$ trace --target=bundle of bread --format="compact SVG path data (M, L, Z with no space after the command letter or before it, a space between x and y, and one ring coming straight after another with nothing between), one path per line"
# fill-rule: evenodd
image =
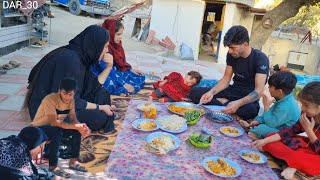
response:
M167 154L165 153L169 151L174 147L175 143L171 138L169 138L171 137L166 135L164 136L157 137L152 140L151 144L159 150L160 154Z
M157 119L161 124L162 127L169 130L176 131L181 129L185 125L187 120L184 118L177 115L172 115L170 116L165 116L157 118Z

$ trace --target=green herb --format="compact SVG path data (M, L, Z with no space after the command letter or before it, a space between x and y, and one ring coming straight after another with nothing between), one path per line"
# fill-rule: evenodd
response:
M184 117L187 121L188 122L196 120L200 118L201 114L199 111L193 111L189 112L186 112L184 116Z
M200 135L195 135L195 134L191 136L190 139L199 144L206 144L211 143L212 139L211 140L211 136L204 136L200 137Z

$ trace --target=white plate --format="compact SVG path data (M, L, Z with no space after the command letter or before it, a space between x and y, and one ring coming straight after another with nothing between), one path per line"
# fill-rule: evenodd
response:
M168 108L169 111L175 114L179 115L184 116L184 113L180 113L172 111L170 109L171 106L178 106L188 108L193 108L196 104L191 103L187 102L175 102L170 104L169 104L167 108ZM202 115L203 115L205 111L202 107L197 107L196 110L202 110L201 116Z
M227 136L232 137L238 137L242 135L243 133L244 132L240 129L235 127L228 126L224 126L219 129L221 133L222 133ZM239 132L239 134L227 133L222 131L223 128L228 128L237 129Z
M158 121L160 124L160 129L162 129L164 131L172 133L181 133L185 131L186 131L188 126L187 127L187 123L184 124L181 129L177 130L171 130L164 127L162 125L160 121ZM166 115L168 116L163 116L157 117L157 119L160 118L170 118L171 115Z
M266 156L265 156L259 152L257 151L246 149L245 150L241 150L239 153L242 158L247 161L251 163L258 164L262 164L267 162L267 160ZM243 154L243 153L247 153L247 154L251 153L251 152L259 155L260 156L260 160L258 161L251 161L251 160L244 157Z
M241 167L235 162L230 160L230 159L220 157L216 156L211 156L213 157L208 157L203 160L202 162L202 166L210 173L220 177L228 178L232 178L236 177L240 175L242 171ZM217 162L218 157L219 158L221 158L225 160L227 164L228 164L235 168L236 170L236 174L232 176L228 176L220 174L215 173L210 170L212 169L209 169L207 162L209 161L213 161Z
M148 119L138 119L132 122L132 127L138 130L147 132L156 130L160 128L160 122L154 120ZM155 129L149 130L145 130L140 128L139 125L144 122L152 122L152 121L156 123L157 125Z
M156 149L160 149L154 145L153 146L152 140L155 138L163 136L169 136L172 140L174 142L174 146L170 149L170 151L173 150L177 149L180 145L181 143L180 139L172 134L164 132L156 132L149 134L147 137L147 141L150 145L151 146Z

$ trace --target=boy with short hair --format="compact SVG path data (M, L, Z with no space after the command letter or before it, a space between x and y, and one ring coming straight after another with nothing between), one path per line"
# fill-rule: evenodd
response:
M265 94L263 97L264 112L261 116L257 116L250 124L247 122L240 119L240 125L246 128L253 127L249 130L248 135L250 139L255 140L266 137L269 133L278 131L291 126L295 124L299 119L301 112L300 108L292 93L292 92L295 87L297 82L297 78L293 73L289 72L277 72L270 76L268 81L269 87L269 91L272 97L274 97L276 101L272 107L273 100L267 98Z
M71 158L69 164L69 168L74 170L83 172L87 172L87 169L80 164L77 160L80 154L80 150L81 136L86 137L90 132L89 128L83 123L79 123L76 116L75 112L74 97L76 91L77 85L75 80L70 78L65 78L60 82L59 91L56 93L52 93L46 96L42 101L38 109L34 119L31 125L39 127L48 137L50 142L49 149L49 170L53 172L55 175L64 177L68 178L72 175L61 170L57 165L58 163L58 153L61 140L64 135L72 136L71 141ZM70 119L70 123L63 122L68 115Z

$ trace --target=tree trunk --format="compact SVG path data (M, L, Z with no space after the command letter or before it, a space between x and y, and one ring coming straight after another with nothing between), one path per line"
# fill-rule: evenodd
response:
M288 19L295 16L299 11L299 9L303 6L313 5L320 1L320 0L283 0L280 4L265 14L262 20L258 25L253 31L250 42L251 46L257 49L261 49L262 47L265 43L274 30L276 28L283 22ZM273 22L271 27L267 28L264 28L262 24L266 19L270 19Z

